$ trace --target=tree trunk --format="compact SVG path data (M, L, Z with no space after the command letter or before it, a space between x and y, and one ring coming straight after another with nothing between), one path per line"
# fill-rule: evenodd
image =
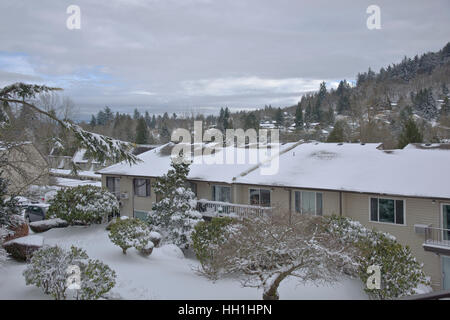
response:
M278 289L279 286L282 280L289 276L292 272L298 268L298 265L294 265L296 266L293 266L289 269L279 274L272 283L268 290L266 290L263 294L263 300L279 300Z

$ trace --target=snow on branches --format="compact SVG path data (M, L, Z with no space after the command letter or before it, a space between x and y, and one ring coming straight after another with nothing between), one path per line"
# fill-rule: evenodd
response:
M47 93L57 91L63 89L51 87L43 85L36 85L20 83L16 83L11 85L7 86L0 90L0 100L2 103L0 107L0 127L4 127L8 125L9 121L8 113L10 104L18 104L37 112L59 123L61 127L70 132L76 137L79 147L87 149L87 154L97 161L102 162L109 160L113 162L125 161L132 165L136 163L140 160L131 152L132 144L110 138L106 136L90 132L85 130L78 125L73 123L67 119L60 119L50 112L45 111L39 108L32 103L32 99L42 93Z
M253 218L242 222L232 234L226 242L219 246L216 254L221 255L222 273L236 273L244 275L243 286L263 288L263 299L278 299L278 288L281 282L289 276L294 276L304 282L311 281L315 284L336 281L348 266L355 266L351 253L351 248L335 240L334 235L324 230L321 218L302 216L296 216L291 218L279 216L262 218Z
M186 178L189 171L189 165L182 162L173 160L172 167L167 174L157 179L154 189L156 194L162 195L162 199L153 206L153 210L149 215L149 219L150 223L162 231L166 230L171 241L182 249L188 248L191 243L191 235L196 224L203 219L201 215L196 209L197 203L195 199L195 194L186 186L187 182Z

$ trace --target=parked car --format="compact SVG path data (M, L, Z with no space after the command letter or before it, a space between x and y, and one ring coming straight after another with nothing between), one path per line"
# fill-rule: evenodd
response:
M25 214L24 216L27 222L31 222L40 221L46 219L46 215L50 204L38 203L37 204L33 204L28 206L25 210Z

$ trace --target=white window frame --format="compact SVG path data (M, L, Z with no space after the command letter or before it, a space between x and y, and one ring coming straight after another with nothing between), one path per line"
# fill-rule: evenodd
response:
M248 190L248 196L249 202L248 200L249 205L253 205L251 203L251 195L250 190L258 190L259 192L259 202L261 202L261 190L269 191L270 195L270 203L268 207L271 207L272 203L272 190L270 189L254 187L249 187ZM258 204L258 206L261 206L261 204Z
M406 199L387 197L373 196L369 196L368 202L369 206L369 210L368 221L372 223L375 223L388 225L405 226L407 225L406 220ZM371 220L371 199L374 198L378 199L390 200L394 200L394 222L383 222L379 221L379 204L378 202L377 209L377 217L378 221L375 221ZM403 201L403 224L399 224L395 223L396 219L396 206L395 201L398 201L396 200Z
M303 203L303 197L302 193L305 192L310 192L314 193L314 201L315 209L314 216L323 216L324 214L324 204L323 206L324 200L324 193L319 191L301 190L294 190L294 211L298 214L304 215L302 214L308 215L307 213L303 213L302 210L301 204ZM322 196L322 213L321 215L317 215L317 195L319 192ZM300 194L300 211L299 213L296 209L296 205L295 200L296 202L295 192L299 192Z

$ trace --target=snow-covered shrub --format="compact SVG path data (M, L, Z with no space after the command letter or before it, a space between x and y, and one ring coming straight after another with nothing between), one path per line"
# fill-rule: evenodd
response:
M358 264L356 272L364 284L365 284L370 274L367 273L368 266L377 265L381 267L381 289L364 289L370 297L380 299L390 299L417 293L414 289L422 285L430 285L423 270L423 265L417 261L407 246L402 246L392 235L378 231L366 228L356 221L342 217L332 216L327 218L326 226L329 232L339 235L338 239L344 243L354 244L356 251L355 259Z
M53 218L59 218L65 220L71 225L77 223L89 224L96 223L100 223L108 217L116 214L120 211L118 199L110 192L102 188L90 185L84 185L75 187L59 190L54 198L49 202L50 206L48 212L48 217Z
M269 217L254 217L240 221L227 240L220 244L216 252L220 261L220 268L217 273L218 276L229 274L242 276L244 286L261 288L263 292L263 299L268 300L279 299L278 289L282 281L288 277L292 276L303 282L311 282L315 284L337 281L343 275L343 266L352 262L352 253L347 250L348 246L337 241L335 235L326 231L322 226L323 222L322 218L303 215L295 215L291 217L275 213Z
M10 232L10 231L5 228L6 227L0 226L0 267L7 259L7 253L4 249L3 246L4 238L11 233Z
M44 232L49 230L53 228L60 228L67 227L68 225L67 221L63 220L59 218L56 218L52 219L44 220L32 222L28 225L33 232L38 233Z
M216 257L216 253L220 245L222 245L227 239L233 230L233 225L236 221L227 217L221 218L214 218L210 221L202 221L197 224L192 235L192 246L197 258L201 264L202 272L206 275L215 278L217 270L220 266L220 262Z
M161 177L157 178L154 189L156 194L161 195L161 200L155 204L148 216L149 223L158 230L167 234L168 240L183 249L187 249L191 243L191 235L196 224L202 220L202 215L196 210L197 202L195 199L195 195L190 189L186 187L187 181L186 179L189 172L189 165L177 160L173 160L171 165L172 167L167 174Z
M35 252L23 274L27 285L34 285L43 290L44 294L49 294L57 300L69 298L80 299L97 299L114 287L115 283L115 272L106 265L99 261L90 259L85 251L79 248L72 246L69 250L65 250L57 246L45 247ZM80 283L80 288L73 290L68 288L72 283L69 279L72 275L70 271L73 266L77 266L80 271L79 277Z
M126 254L127 249L134 247L136 249L144 253L149 250L149 243L151 243L151 228L144 222L138 219L134 218L130 218L128 219L121 219L111 226L111 229L109 233L109 238L113 243L121 248L124 254Z
M100 298L114 287L116 277L115 272L110 267L99 260L90 259L81 269L81 287L77 294L76 298L82 300L96 300Z

